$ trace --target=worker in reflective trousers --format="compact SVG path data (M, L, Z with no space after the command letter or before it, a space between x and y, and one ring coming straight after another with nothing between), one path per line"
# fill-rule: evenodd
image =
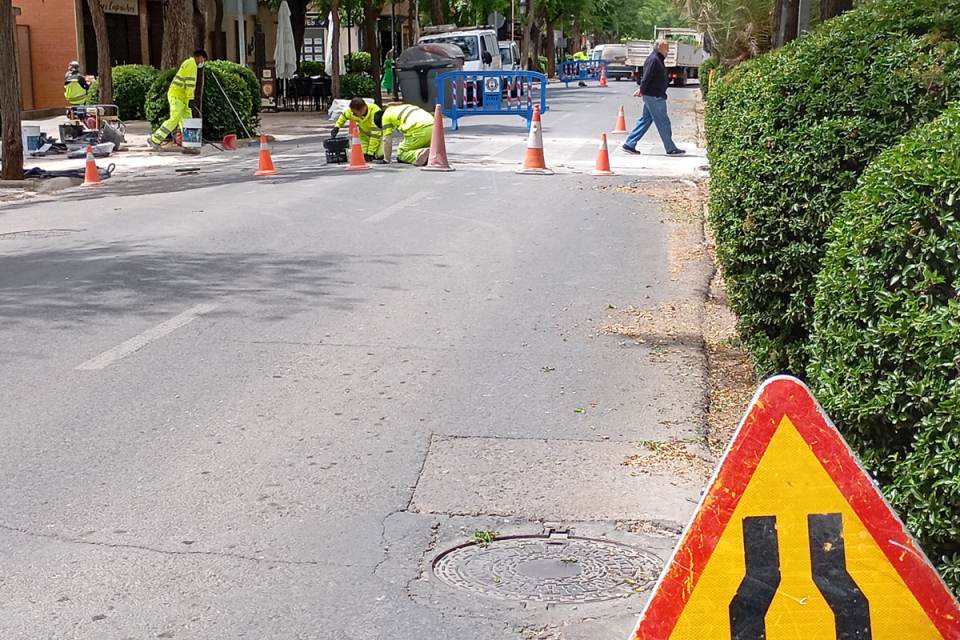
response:
M398 162L424 167L428 160L434 124L434 116L417 106L404 104L389 106L375 116L375 123L382 130L384 162L390 163L392 156L392 135L395 128L404 136L397 150Z
M379 128L374 125L374 116L382 110L376 103L368 104L362 97L354 97L350 102L348 107L338 118L330 135L331 139L336 137L340 129L350 120L357 123L358 127L361 145L365 158L371 160L380 155L381 139Z
M170 113L168 119L154 132L148 141L152 148L159 149L161 144L180 126L185 118L191 117L195 109L194 101L197 82L198 69L203 68L208 54L203 50L198 49L181 64L167 91L167 95Z

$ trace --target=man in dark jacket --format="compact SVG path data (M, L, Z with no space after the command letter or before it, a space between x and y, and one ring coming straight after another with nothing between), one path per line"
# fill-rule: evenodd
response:
M657 41L654 49L645 61L640 87L633 95L642 98L644 107L642 115L628 136L623 146L624 151L633 154L639 154L636 145L654 123L668 155L681 155L686 152L675 145L672 138L672 129L667 110L667 89L669 81L664 61L669 49L669 43L662 39Z

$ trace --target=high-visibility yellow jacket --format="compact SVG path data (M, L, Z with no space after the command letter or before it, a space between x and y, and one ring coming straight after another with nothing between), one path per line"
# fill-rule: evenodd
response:
M370 155L375 155L379 151L381 140L380 132L374 124L374 117L382 108L374 103L367 103L367 114L362 118L358 117L348 106L339 116L335 124L336 128L342 128L348 120L356 122L358 126L362 146L365 154Z
M188 102L194 99L197 81L198 68L195 59L191 56L185 60L180 66L167 92L168 97L177 99L184 102Z
M392 135L394 128L405 134L410 131L434 124L434 116L421 108L414 105L401 104L390 106L384 109L381 125L383 138Z
M71 105L79 105L85 103L88 95L88 85L84 77L79 74L69 74L65 77L64 90L64 96Z

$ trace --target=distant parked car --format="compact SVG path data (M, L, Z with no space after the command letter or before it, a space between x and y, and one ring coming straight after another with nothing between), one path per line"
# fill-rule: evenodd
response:
M499 41L498 44L501 57L502 69L507 70L521 70L519 46L513 41Z
M632 78L634 73L634 68L626 64L627 56L627 47L623 44L605 44L596 46L592 51L591 59L596 60L603 60L607 62L607 67L606 71L608 79L614 79L619 80Z

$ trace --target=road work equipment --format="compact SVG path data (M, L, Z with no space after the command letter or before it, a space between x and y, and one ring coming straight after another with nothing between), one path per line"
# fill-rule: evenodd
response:
M99 173L93 153L92 145L87 147L84 181L82 185L84 187L94 187L102 185L101 179Z
M602 68L605 76L607 61L603 60L569 60L560 63L557 69L558 77L560 81L564 82L566 87L569 87L570 82L578 82L582 86L586 86L585 80L600 80Z
M257 170L254 175L258 177L276 175L277 172L274 166L270 152L266 134L260 134L260 141L259 164Z
M414 105L400 104L387 107L374 116L375 126L381 129L383 144L382 154L385 162L389 163L392 158L392 135L395 128L404 136L398 148L398 162L425 166L432 139L434 124L434 117L424 110Z
M601 141L596 161L595 168L592 173L594 176L611 176L615 174L610 167L609 153L607 143L607 137L606 133L601 133Z
M543 147L541 118L538 105L534 105L533 117L528 138L528 142L526 154L523 166L517 173L526 174L551 175L555 172L546 167Z
M435 108L432 138L427 165L421 169L428 171L454 171L454 168L450 166L447 157L445 146L445 140L443 130L443 124L442 107L438 103Z
M618 114L614 130L611 132L616 134L621 133L627 133L624 108L621 104Z
M165 141L182 123L184 119L193 115L189 103L194 100L196 88L198 68L202 67L206 59L206 52L202 50L196 50L192 56L182 62L168 90L167 95L170 113L168 117L152 135L149 140L152 146L157 147Z
M347 170L355 171L370 170L366 162L364 155L363 148L359 135L359 129L356 122L350 121L351 150L350 157L350 163L347 167Z
M608 85L606 73L606 66L605 64L600 67L600 75L598 87L607 87Z
M363 98L356 97L351 100L349 105L339 116L331 133L331 137L335 137L339 130L348 122L352 122L358 125L359 138L364 155L372 159L379 155L381 147L381 133L374 123L374 115L382 110L376 103L367 103Z

